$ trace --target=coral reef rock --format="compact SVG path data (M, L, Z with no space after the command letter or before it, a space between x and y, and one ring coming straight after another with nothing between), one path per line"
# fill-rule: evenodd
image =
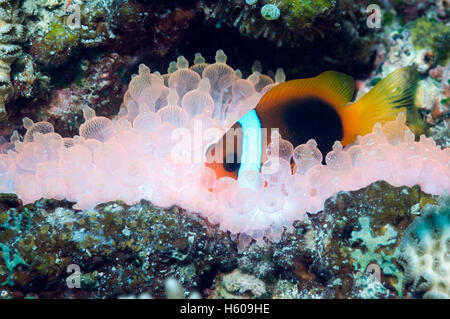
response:
M300 0L296 1L286 0L277 1L276 4L271 1L225 0L217 1L203 0L202 7L207 20L212 20L229 25L236 28L243 34L251 36L255 38L263 37L273 42L278 46L294 46L298 45L298 40L302 38L307 38L311 40L315 37L323 37L324 33L337 28L334 24L341 16L336 10L336 0L306 1Z
M445 248L448 252L448 201L436 208L428 208L427 204L436 204L436 199L420 191L419 187L394 187L384 182L378 182L358 191L342 192L327 200L323 211L295 224L285 231L278 243L266 241L252 244L240 253L234 236L221 231L198 216L177 208L159 209L145 200L130 207L119 201L106 203L85 211L74 210L70 201L40 200L26 206L14 195L0 194L0 272L1 296L5 298L59 298L78 297L107 298L127 296L137 298L181 296L192 298L201 296L212 298L376 298L422 297L422 294L409 294L410 282L416 274L422 274L421 263L414 259L414 272L407 265L404 270L398 251L418 254L421 247L440 259L439 267L446 265ZM415 234L421 230L429 231L428 245L440 238L442 247L416 245ZM434 271L432 259L428 259L426 271ZM79 273L79 281L71 281L74 269ZM379 271L377 276L370 273L370 269ZM432 210L421 217L418 213ZM430 293L425 297L439 297Z
M0 116L4 116L6 112L5 105L8 100L12 98L13 94L13 88L10 77L11 69L11 65L16 59L22 55L22 48L18 43L25 42L25 31L22 24L23 18L19 9L19 0L0 0Z
M71 203L45 200L38 201L31 205L21 206L21 202L13 196L1 194L0 205L0 275L0 285L12 295L22 297L33 292L40 297L113 297L125 294L140 294L145 291L156 297L164 296L164 281L170 277L176 277L189 293L197 289L202 283L202 275L214 268L227 272L235 266L237 250L236 245L226 234L209 225L199 217L187 214L175 208L168 210L161 210L144 201L131 207L119 202L112 202L101 205L95 209L82 212L71 209ZM71 267L78 269L81 274L79 289L73 289L67 285L66 280L72 272Z

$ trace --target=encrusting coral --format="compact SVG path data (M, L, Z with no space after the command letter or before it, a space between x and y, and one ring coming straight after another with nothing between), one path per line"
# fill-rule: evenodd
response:
M265 237L275 241L279 239L284 228L305 217L306 212L315 213L321 210L326 199L339 191L358 190L377 180L384 180L395 186L411 186L418 184L428 194L443 194L450 190L449 149L438 148L432 139L422 136L417 143L413 134L405 124L405 115L400 113L395 121L375 125L372 132L360 138L352 145L344 149L339 142L335 143L332 151L325 156L326 165L322 164L322 156L314 139L296 147L276 134L272 135L269 158L262 166L261 172L251 171L239 176L239 181L228 177L217 179L213 171L204 165L204 153L215 142L237 121L255 107L262 96L285 78L282 69L278 70L274 79L260 73L258 65L247 79L243 79L240 72L227 65L225 52L219 50L216 55L216 62L208 65L199 54L191 68L184 57L179 57L176 64L172 63L169 74L151 73L149 68L143 65L139 66L139 74L132 79L124 99L124 105L115 120L97 116L92 109L84 107L85 122L80 128L78 137L62 138L48 122L33 123L30 119L23 119L27 132L23 142L14 141L14 149L0 155L1 192L16 192L26 204L43 197L69 200L77 203L75 207L85 209L106 201L120 199L131 205L144 198L162 207L177 205L194 212L234 234L238 234L242 248L253 239L261 240ZM291 172L291 158L296 163L296 170Z
M0 0L0 117L6 113L5 104L13 95L13 88L10 77L11 65L18 57L22 55L22 48L17 43L23 42L25 39L25 32L21 23L23 19L21 15L20 9L18 9L19 4L19 0Z

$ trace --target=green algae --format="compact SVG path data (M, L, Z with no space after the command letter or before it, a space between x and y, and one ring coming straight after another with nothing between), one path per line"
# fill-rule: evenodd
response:
M450 29L444 22L440 22L434 19L429 19L425 17L421 17L415 21L411 29L412 34L411 39L413 44L416 49L430 49L434 52L437 63L445 65L450 59Z
M289 25L296 26L301 26L312 22L317 17L324 14L328 11L334 8L336 4L336 0L319 0L315 1L311 0L281 0L276 2L283 15L284 12L286 21Z
M74 50L80 44L80 33L77 29L73 30L71 29L63 23L53 22L48 33L41 38L35 40L30 49L31 52L38 62L51 68L60 66L66 62L67 62Z

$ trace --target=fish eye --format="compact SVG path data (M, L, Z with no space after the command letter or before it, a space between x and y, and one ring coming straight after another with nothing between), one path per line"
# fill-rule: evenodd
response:
M238 162L238 158L236 153L230 153L232 154L227 154L224 158L223 165L224 169L228 172L233 172L237 171L240 167L240 163Z

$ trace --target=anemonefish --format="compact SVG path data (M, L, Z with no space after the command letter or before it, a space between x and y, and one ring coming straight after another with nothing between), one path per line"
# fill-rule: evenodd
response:
M353 143L358 135L364 135L371 132L375 124L394 120L399 112L407 110L408 125L416 132L421 131L421 123L419 115L414 105L414 94L418 79L417 73L410 67L405 67L396 70L378 83L366 94L355 102L351 102L354 96L355 85L352 77L339 72L327 71L311 78L293 80L282 83L274 87L263 96L255 108L244 116L232 127L233 131L239 127L241 134L225 134L216 144L209 148L206 154L206 165L215 171L217 178L228 176L237 179L240 173L245 170L259 170L266 159L266 147L270 141L270 136L264 136L263 132L269 132L273 129L278 129L282 138L288 140L295 146L306 143L310 139L315 139L321 152L325 155L330 151L335 141L340 141L344 146ZM216 151L222 147L223 158L217 159ZM248 132L256 130L262 132L250 137ZM258 158L258 161L249 161L249 157ZM231 149L227 145L235 145Z

